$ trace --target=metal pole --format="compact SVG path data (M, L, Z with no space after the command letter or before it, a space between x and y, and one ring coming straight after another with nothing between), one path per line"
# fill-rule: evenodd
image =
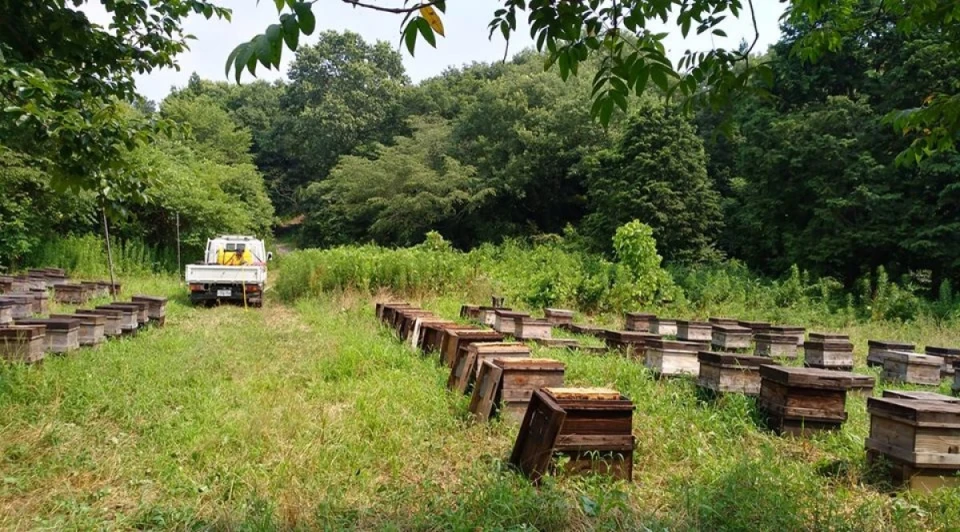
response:
M112 253L105 205L102 205L102 216L105 240L107 253L110 278L110 290L113 300L116 301L116 291L114 269L112 258Z

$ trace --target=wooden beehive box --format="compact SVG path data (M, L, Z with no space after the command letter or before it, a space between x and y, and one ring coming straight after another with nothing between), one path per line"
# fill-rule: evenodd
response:
M894 399L907 399L927 401L943 401L953 403L960 403L960 398L950 396L928 391L908 390L897 390L887 389L883 391L882 397Z
M495 317L495 321L493 327L495 330L503 334L515 335L516 318L521 317L529 317L529 313L502 309L498 309L494 311Z
M104 333L105 337L110 337L119 336L123 333L122 326L124 315L123 311L106 309L96 310L79 309L74 312L79 316L89 315L96 316L100 316L104 318Z
M417 318L414 324L412 332L409 337L410 344L413 348L428 352L429 350L424 348L424 344L428 330L438 330L444 327L453 326L458 326L456 322L433 316L435 317L421 317Z
M739 326L749 328L755 336L759 334L769 334L768 330L772 324L770 322L760 321L739 320L737 323Z
M568 458L563 470L574 473L587 472L603 473L628 481L632 480L634 439L632 432L633 403L618 392L608 389L544 388L533 393L529 406L524 416L510 460L512 465L536 482L547 472L555 455L562 455Z
M677 320L656 317L655 319L651 319L650 324L650 332L653 334L657 334L663 336L677 336Z
M628 356L634 358L641 358L644 357L646 341L651 340L660 339L659 335L648 333L632 331L622 331L608 330L605 334L604 339L605 343L609 349L622 352Z
M888 381L933 386L939 386L941 379L941 372L942 360L938 357L909 352L889 351L884 354L883 378Z
M15 304L12 300L0 300L0 326L9 324L13 322L13 311Z
M110 281L96 281L106 291L106 295L113 296L115 297L120 295L122 291L122 284L118 282L111 283Z
M54 298L56 302L68 304L84 304L91 297L88 290L82 284L66 283L53 286Z
M550 321L528 317L519 317L515 319L515 331L514 336L518 339L524 340L547 339L551 338L553 325Z
M868 340L868 353L866 361L868 366L873 367L883 367L886 354L893 351L910 352L915 351L915 345L910 343L893 341L877 340Z
M708 344L700 342L675 341L660 339L651 339L646 342L644 363L656 376L673 376L690 375L696 377L699 373L698 351L707 349Z
M718 325L725 326L739 326L739 322L736 318L720 317L709 317L708 322L714 326Z
M404 302L387 302L383 303L377 303L376 307L377 315L381 322L389 326L393 326L395 318L396 312L401 309L410 308L416 308L412 304Z
M482 329L463 330L446 329L441 340L440 360L442 365L446 367L452 367L456 359L457 353L471 343L476 342L500 342L504 340L504 335L495 331Z
M759 333L754 335L755 343L755 355L761 356L792 359L797 357L797 347L795 337L790 335L783 335L768 333Z
M809 435L820 431L840 428L847 418L845 407L846 394L853 382L853 375L845 372L812 368L803 368L784 366L762 365L760 369L761 382L759 405L766 417L768 425L778 433L802 436Z
M892 464L891 475L893 480L915 490L930 491L945 486L960 487L960 479L957 475L960 470L960 404L942 401L890 398L869 398L866 408L871 417L870 434L865 443L871 462L881 456Z
M142 302L115 302L105 306L121 307L131 309L134 313L139 327L145 327L149 322L149 316L147 312L147 304Z
M166 297L147 295L135 295L130 299L134 302L142 302L147 304L147 314L151 324L162 326L165 324L165 311L168 300Z
M15 362L30 364L42 361L45 355L46 348L45 325L14 325L0 328L0 357L7 362Z
M474 326L442 321L431 321L427 320L421 322L420 326L418 347L425 353L429 353L437 351L441 349L443 336L444 331L448 329L453 330L475 330Z
M9 276L0 275L0 294L6 293L12 291L13 278Z
M46 288L31 288L30 293L35 297L34 312L37 314L47 314L49 307L49 294Z
M804 345L806 331L803 327L787 325L772 325L766 329L765 332L777 335L785 335L794 337L798 348Z
M485 325L492 328L496 325L497 318L496 314L497 310L508 311L512 311L512 308L504 307L482 306L479 309L479 321Z
M461 306L460 313L460 318L476 321L480 319L480 306L476 305L465 304Z
M683 341L712 341L712 323L704 322L677 320L677 339Z
M751 348L752 338L752 333L751 329L737 325L714 324L712 328L712 344L715 348L723 350L742 350Z
M573 324L574 311L565 309L551 308L544 308L545 319L555 326L561 326Z
M0 297L0 300L10 304L11 315L13 319L22 318L27 318L33 315L33 302L31 297L20 294L8 294Z
M475 342L462 347L458 351L448 379L448 388L463 393L468 392L476 378L484 361L491 360L495 358L529 358L531 349L522 343L501 342Z
M628 312L625 316L625 331L644 332L649 332L651 320L657 318L654 314L635 312Z
M139 326L137 309L121 305L111 305L98 306L93 310L97 311L106 310L120 311L120 325L121 333L125 335L135 334Z
M697 354L699 365L698 387L710 394L737 393L754 396L759 395L761 386L760 365L777 364L766 357L750 356L741 354L701 351Z
M101 315L77 314L52 314L49 318L60 319L74 319L79 321L78 340L80 346L84 346L93 347L101 344L105 339L105 333L106 317Z
M827 338L811 335L811 340L804 343L804 363L807 367L846 371L853 370L854 360L853 354L854 346L849 340L838 338Z
M417 319L422 318L427 318L432 319L437 317L432 311L420 309L401 309L395 313L394 328L399 338L402 340L408 339L413 330Z
M47 352L62 354L66 354L79 349L79 331L81 320L76 318L60 319L49 318L47 319L33 319L19 320L15 323L19 325L41 325L45 326L45 348Z
M471 412L481 421L485 421L493 415L498 414L505 418L518 422L522 421L532 395L535 391L545 387L563 387L565 366L562 362L550 359L512 358L497 358L483 362L473 394L470 407Z
M97 282L85 281L81 281L80 283L88 293L90 298L106 297L109 296L109 291L107 287L102 285Z
M943 359L942 376L947 377L952 377L954 374L953 362L960 361L960 348L955 348L931 346L927 346L924 352L928 355L941 357Z

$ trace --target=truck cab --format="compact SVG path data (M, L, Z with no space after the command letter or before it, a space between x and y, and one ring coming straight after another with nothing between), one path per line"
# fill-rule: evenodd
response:
M203 261L186 267L185 278L190 290L190 299L193 304L224 302L235 302L256 307L262 306L264 289L267 277L267 262L272 259L272 254L266 251L263 241L253 236L231 235L224 235L208 240Z

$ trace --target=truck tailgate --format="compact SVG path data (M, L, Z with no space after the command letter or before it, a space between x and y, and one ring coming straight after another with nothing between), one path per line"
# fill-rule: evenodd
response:
M261 284L266 281L266 269L258 266L229 266L207 265L187 265L185 277L187 283L219 283L227 284L234 283Z

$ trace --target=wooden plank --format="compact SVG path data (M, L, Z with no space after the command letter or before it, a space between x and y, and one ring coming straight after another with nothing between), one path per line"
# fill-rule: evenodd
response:
M544 391L554 398L560 400L618 400L622 397L618 391L607 388L546 388Z
M547 471L552 459L555 442L566 417L566 412L547 394L542 391L538 391L533 394L522 422L510 459L510 464L537 484Z
M474 388L470 406L470 410L479 422L486 422L490 418L496 405L502 379L503 369L491 361L485 361L481 366L476 386Z

